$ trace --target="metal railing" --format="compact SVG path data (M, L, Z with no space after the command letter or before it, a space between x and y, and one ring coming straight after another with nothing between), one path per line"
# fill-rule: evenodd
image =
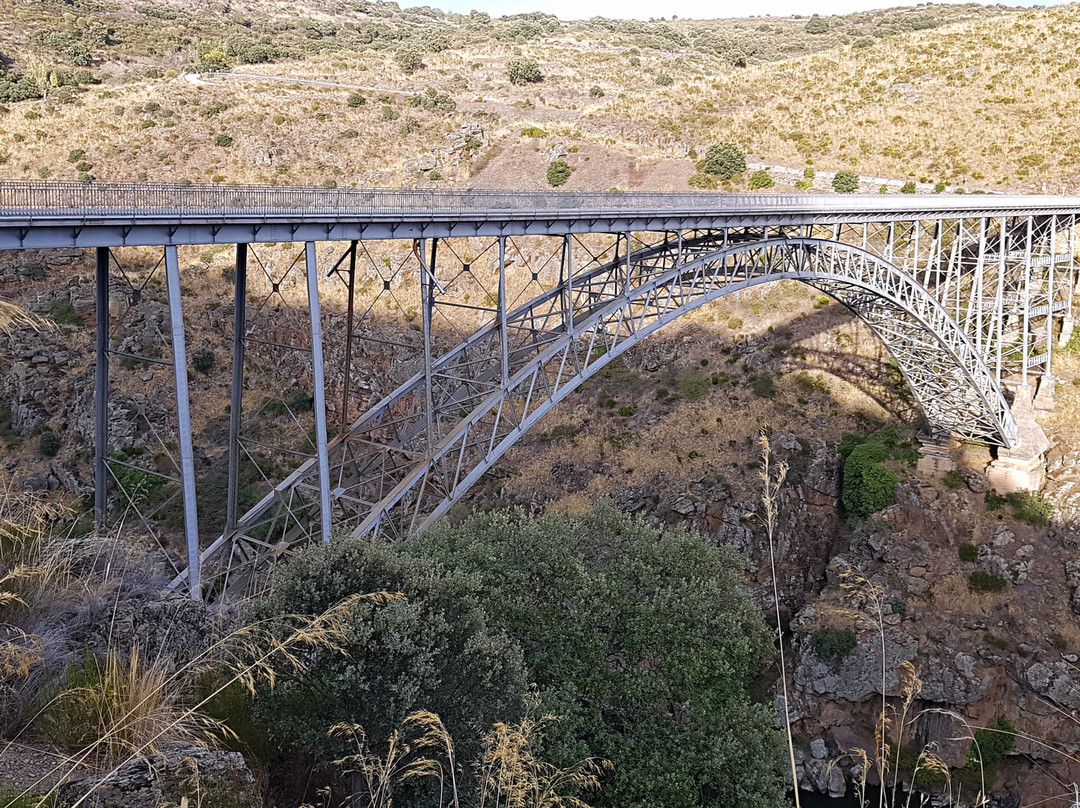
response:
M411 190L274 186L233 186L131 183L0 181L0 219L30 216L219 215L226 214L285 215L289 214L391 216L404 214L469 215L509 215L519 219L550 212L567 214L635 212L650 213L830 212L983 211L1080 211L1080 198L1044 196L918 196L786 194L674 193L472 190Z

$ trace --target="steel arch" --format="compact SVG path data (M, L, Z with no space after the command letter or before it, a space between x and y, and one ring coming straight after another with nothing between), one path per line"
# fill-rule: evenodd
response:
M864 320L888 347L935 432L1014 446L1018 430L997 381L960 326L919 281L872 252L841 242L810 238L778 238L734 244L712 235L673 248L670 244L643 250L625 263L613 262L549 291L507 316L514 330L510 338L507 324L482 329L434 364L430 384L421 373L362 417L334 446L333 506L336 522L351 525L354 537L383 530L398 535L423 529L443 513L533 424L603 366L655 331L693 309L738 290L786 278L801 281L832 295ZM222 537L203 553L205 561L228 552L232 580L221 584L229 589L257 590L277 557L317 532L308 525L318 523L318 490L314 460L300 467L238 522L236 535ZM274 507L286 514L269 535L251 537L252 528Z

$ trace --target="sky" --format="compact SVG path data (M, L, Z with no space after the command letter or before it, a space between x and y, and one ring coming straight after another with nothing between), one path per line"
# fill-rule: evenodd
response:
M424 0L420 1L399 0L402 7L424 4L448 11L466 13L471 10L485 11L493 16L532 11L542 11L554 14L562 19L585 19L596 16L645 20L676 15L681 18L693 18L704 19L755 15L788 16L795 14L808 15L812 13L827 15L914 4L896 0L765 0L735 2L731 0L612 0ZM1058 5L1067 0L1044 0L1040 4L1028 0L1002 0L1003 6L1028 7L1035 5Z

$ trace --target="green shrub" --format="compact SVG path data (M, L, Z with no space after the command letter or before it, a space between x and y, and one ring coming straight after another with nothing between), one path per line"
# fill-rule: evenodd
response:
M1007 585L1008 581L1003 577L995 573L990 573L982 570L978 570L969 574L968 579L969 586L972 591L981 593L1002 591Z
M1017 521L1034 526L1045 526L1049 522L1054 510L1053 503L1038 492L1024 490L1007 494L1003 496L994 491L987 492L985 503L989 510L997 510L1006 505L1010 506L1013 516Z
M399 49L395 52L394 59L396 63L405 74L410 75L425 67L420 51L412 47L404 47Z
M975 730L974 741L967 753L967 764L957 772L959 781L973 784L985 781L985 786L990 789L996 780L1000 768L1008 752L1015 746L1016 728L1006 717L999 717L995 723L986 729Z
M951 470L943 476L942 481L945 486L950 489L955 490L962 488L966 483L966 478L964 474L957 470Z
M204 348L194 352L192 355L192 366L198 372L207 375L214 366L216 362L216 357L212 350Z
M230 135L226 133L221 133L216 136L215 143L218 147L227 148L234 144L234 138Z
M715 190L718 186L718 180L716 176L702 172L698 172L688 177L688 184L692 187L703 190Z
M58 454L61 447L61 440L53 431L47 430L40 436L39 447L40 454L44 457L54 457Z
M727 142L710 145L706 152L701 169L704 173L711 174L725 180L730 179L746 170L745 154L737 145Z
M749 185L750 189L754 190L773 187L775 183L768 171L763 168L752 173L749 180Z
M908 194L915 194L917 189L914 180L905 182L900 191L901 193Z
M670 75L664 74L660 74L656 76L655 82L659 86L665 87L674 85L674 79Z
M427 110L434 111L453 111L456 107L456 103L450 95L444 92L440 92L433 88L429 87L421 94L416 94L409 99L409 103L415 107L421 107Z
M549 133L543 128L535 126L529 126L521 130L521 136L531 138L547 138Z
M975 544L970 542L961 544L958 549L958 556L961 561L968 562L974 562L978 560L978 549Z
M535 60L523 58L510 60L507 64L507 75L512 84L519 85L530 83L536 83L543 80L543 76L539 65Z
M353 594L399 592L406 598L382 605L359 603L345 619L350 631L340 650L324 648L306 651L303 672L284 665L275 686L259 693L254 716L266 725L271 739L327 764L342 755L342 742L327 737L327 728L341 721L362 724L375 749L382 752L386 740L408 713L422 709L438 713L467 761L479 752L470 725L487 727L496 721L513 720L519 715L527 681L520 644L494 625L480 606L483 602L474 580L385 543L338 539L328 544L313 545L298 552L287 566L278 569L272 595L253 606L252 620L272 620L279 615L320 613Z
M691 371L680 376L678 380L678 393L679 397L689 401L697 400L705 396L708 392L711 386L710 377L696 371Z
M852 193L857 191L859 187L859 176L855 172L849 171L838 171L833 178L832 185L833 189L838 193Z
M521 643L530 673L540 692L542 711L564 716L545 739L545 751L558 766L592 753L612 760L615 770L588 802L599 808L646 806L717 808L736 805L779 806L783 800L778 731L768 705L751 703L747 687L755 680L762 661L773 657L771 636L761 616L742 591L742 559L730 548L715 546L686 531L657 529L603 504L578 519L556 514L534 517L511 513L477 514L458 526L439 526L399 546L480 582L479 601L493 622Z
M396 120L399 116L398 112L389 104L381 106L380 118L384 121L391 121Z
M848 516L855 519L863 519L891 504L896 486L901 479L897 474L880 464L891 459L904 461L913 466L919 456L910 441L901 441L896 426L890 425L864 438L848 434L844 435L838 448L844 460L842 503Z
M548 165L546 174L549 185L556 187L564 185L568 180L571 174L571 168L564 160L557 160L552 162Z
M852 630L829 627L825 627L814 632L810 638L815 652L820 659L838 668L842 662L857 647L857 637Z
M808 33L814 35L823 34L829 31L829 25L826 21L822 19L815 13L806 24L804 30Z
M605 92L599 85L594 85L590 88L589 93L590 97L597 98L605 96Z
M86 156L86 153L84 149L76 149L71 151L70 151L67 159L69 163L78 163L84 160Z
M773 376L767 372L761 374L752 376L750 380L751 384L751 388L755 395L764 398L774 398L777 393Z
M361 92L353 92L348 97L346 102L348 107L353 108L357 108L363 106L368 102L366 98Z
M66 299L56 299L50 303L49 312L50 317L58 324L63 325L81 325L82 321L78 316L74 307L70 300Z

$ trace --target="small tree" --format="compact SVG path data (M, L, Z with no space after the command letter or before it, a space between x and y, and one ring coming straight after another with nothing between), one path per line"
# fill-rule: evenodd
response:
M572 170L568 164L562 160L556 160L549 164L547 171L547 182L553 187L563 186L569 178Z
M535 60L529 59L513 59L508 62L507 67L507 74L512 84L521 85L528 83L535 83L543 80L543 76L539 65Z
M852 193L858 190L859 186L859 176L853 171L838 171L833 178L832 185L833 189L838 193Z
M705 173L716 175L722 179L728 180L746 170L745 153L735 144L725 142L718 144L714 144L709 147L703 162L702 169Z
M395 52L394 59L403 72L409 75L416 72L424 67L423 59L419 51L412 47L404 47Z
M754 190L767 188L771 188L775 185L774 181L766 169L761 169L752 174L749 181L749 187Z

